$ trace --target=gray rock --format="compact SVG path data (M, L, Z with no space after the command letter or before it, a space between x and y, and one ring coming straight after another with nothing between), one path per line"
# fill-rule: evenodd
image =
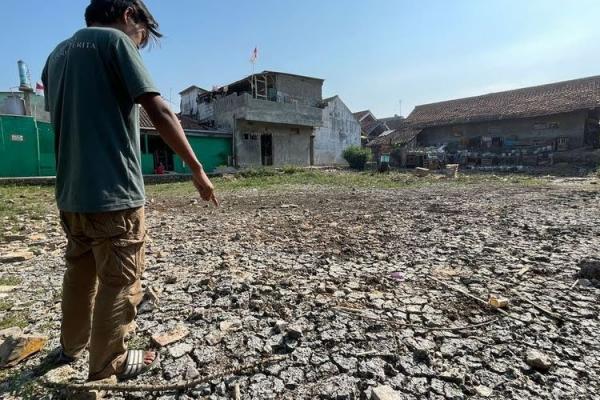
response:
M371 399L376 400L401 400L401 397L399 393L395 391L392 387L388 386L378 386L372 390Z
M584 279L593 280L600 280L600 259L583 259L579 264L580 269L578 272L577 277Z
M302 329L299 325L294 324L287 326L287 331L286 336L292 339L298 339L302 338L303 334L303 330Z
M366 361L360 361L358 365L358 376L365 379L376 379L381 382L385 381L386 376L385 372L386 362L380 359L374 359Z
M476 386L474 389L477 394L478 395L486 398L491 396L493 392L493 389L483 385L478 385L480 386Z
M281 372L280 377L284 383L286 388L292 390L296 388L297 386L302 384L304 380L304 373L302 369L297 367L291 367Z
M532 368L541 372L547 372L554 364L551 358L546 354L537 350L531 349L526 352L526 363Z
M186 354L190 353L193 349L193 345L190 343L176 343L178 344L171 345L168 347L168 351L170 355L174 358L179 358Z
M337 365L342 372L351 372L355 371L357 367L358 361L356 358L346 357L343 356L338 354L334 354L332 357L333 362Z
M205 339L208 344L212 346L214 346L218 344L222 341L223 337L222 333L218 331L213 331L206 335Z

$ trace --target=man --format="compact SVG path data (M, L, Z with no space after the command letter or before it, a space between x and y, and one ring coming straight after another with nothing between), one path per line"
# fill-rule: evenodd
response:
M144 108L163 139L193 171L193 182L203 200L218 204L213 187L187 141L179 121L160 96L144 66L138 50L161 37L155 19L141 0L92 0L85 13L87 28L78 31L69 39L59 44L49 57L43 72L46 101L55 128L57 164L56 197L62 224L68 239L66 254L67 269L63 281L61 349L56 361L61 364L73 361L89 346L89 380L97 380L116 375L121 379L130 378L146 371L158 360L158 354L151 351L127 350L123 339L136 314L136 308L142 297L140 280L144 267L145 224L144 219L144 190L140 162L138 103Z

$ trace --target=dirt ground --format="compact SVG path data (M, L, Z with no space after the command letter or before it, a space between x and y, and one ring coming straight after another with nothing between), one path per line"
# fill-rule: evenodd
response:
M222 208L213 209L187 195L171 195L168 190L150 192L147 210L149 237L144 285L159 297L156 303L149 294L138 310L137 329L130 339L130 347L148 347L152 335L183 325L190 334L161 349L161 368L132 383L169 383L201 377L224 368L236 367L276 354L288 357L283 361L235 376L214 380L187 391L151 395L111 393L106 398L227 399L238 384L242 399L374 399L373 389L390 386L398 399L452 399L475 398L518 399L600 399L599 281L575 278L581 266L600 258L600 184L590 179L549 179L539 183L471 182L467 184L434 183L403 188L340 187L317 185L238 189L222 193ZM3 242L0 252L26 245L37 254L27 261L0 265L1 276L16 287L0 313L6 326L10 317L28 331L50 335L50 348L56 346L60 319L59 306L64 241L53 213L38 218L32 229L21 227L22 237ZM41 398L40 392L31 382L29 372L39 361L39 356L4 374L0 389L7 398ZM504 313L484 304L492 293L510 300ZM75 365L75 377L85 377L85 358ZM30 238L37 231L47 236L41 244Z

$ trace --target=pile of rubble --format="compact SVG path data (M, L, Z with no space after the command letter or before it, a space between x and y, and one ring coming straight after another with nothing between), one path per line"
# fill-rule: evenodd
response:
M600 191L584 182L576 185L522 186L497 184L461 186L449 183L417 189L395 190L366 190L299 187L286 191L250 190L225 194L222 208L214 209L186 198L154 198L147 210L150 241L147 249L146 292L130 342L131 347L157 347L161 353L161 367L131 383L141 384L193 380L226 368L235 368L274 355L285 355L285 360L249 372L210 381L178 394L108 393L106 399L162 399L336 399L591 398L600 392L599 296L598 267L600 224ZM3 259L2 274L22 282L9 295L10 305L1 315L23 315L26 333L41 333L50 337L49 349L58 344L60 284L63 270L61 232L53 215L34 225L22 220L22 238L11 242L11 251L18 251L18 243L36 255L27 260ZM15 368L23 375L40 361L34 357ZM85 359L74 365L75 377L85 378ZM38 231L47 236L46 242L35 245L29 237ZM506 300L492 306L487 304L491 294ZM0 392L11 389L10 379L0 385Z

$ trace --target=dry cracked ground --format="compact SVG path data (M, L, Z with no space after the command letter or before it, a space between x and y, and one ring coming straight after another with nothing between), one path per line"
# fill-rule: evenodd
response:
M137 329L130 339L130 347L152 346L151 336L177 328L185 337L160 349L161 367L131 383L170 383L197 378L275 355L286 355L284 361L209 382L177 393L106 393L104 397L114 399L234 399L233 389L238 386L241 399L534 399L600 399L599 282L591 278L578 280L577 273L600 257L600 186L595 179L464 178L453 182L390 176L386 184L363 184L340 175L323 184L304 183L266 186L239 185L221 192L223 206L217 210L198 202L184 184L149 187L147 266L144 283L148 293L138 312ZM15 289L2 299L2 328L18 324L27 332L43 333L51 337L47 350L56 347L60 318L59 308L64 241L54 212L46 211L34 219L21 215L6 217L1 252L27 247L35 254L28 261L0 264L3 286ZM60 394L39 388L29 375L44 354L35 356L15 368L1 372L0 394L5 398L59 398ZM52 202L50 191L41 189L14 200ZM504 313L485 304L492 294L509 300ZM386 397L372 392L385 385L396 392ZM85 377L85 359L74 365L79 378Z

